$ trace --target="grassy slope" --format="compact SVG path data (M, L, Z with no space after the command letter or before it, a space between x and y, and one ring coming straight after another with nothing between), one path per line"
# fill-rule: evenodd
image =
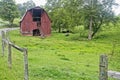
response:
M19 31L14 31L10 33L11 39L15 44L17 44L22 47L26 47L28 48L29 60L29 76L30 80L98 80L98 78L99 72L98 74L99 68L99 55L104 53L108 55L109 61L109 69L114 70L120 71L120 64L118 63L120 59L120 37L120 31L117 31L117 29L113 30L99 33L96 38L91 41L83 40L79 36L79 34L69 34L71 35L66 37L64 34L54 33L52 33L51 37L47 37L46 39L42 39L38 37L22 36L19 33ZM8 69L7 64L7 58L6 60L7 55L7 53L5 57L1 58L0 59L0 63L3 65L0 65L0 80L23 80L23 71L22 66L23 68L22 58L23 58L21 53L15 50L14 51L12 56L13 58L13 69L11 70ZM113 79L108 79L111 80L115 80ZM112 45L114 44L115 46Z

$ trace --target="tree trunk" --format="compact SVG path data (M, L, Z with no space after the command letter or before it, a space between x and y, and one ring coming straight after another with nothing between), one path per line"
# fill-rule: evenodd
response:
M61 27L59 25L59 28L58 32L61 33Z
M89 30L88 36L88 40L91 40L92 38L92 15L90 18Z
M92 33L92 37L95 36L95 35L98 31L100 27L100 26Z
M95 36L95 35L98 31L100 28L102 24L102 19L101 22L98 26L96 30L92 33L92 37Z

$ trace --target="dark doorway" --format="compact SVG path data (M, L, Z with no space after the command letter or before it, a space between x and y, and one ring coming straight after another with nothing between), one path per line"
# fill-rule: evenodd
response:
M40 30L38 29L34 29L33 32L33 36L40 36Z

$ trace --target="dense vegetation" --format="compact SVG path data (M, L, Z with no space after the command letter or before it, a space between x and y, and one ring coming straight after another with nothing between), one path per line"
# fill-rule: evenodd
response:
M0 26L1 28L1 23L4 27L8 26L9 27L18 27L19 26L20 18L22 18L22 17L26 11L27 10L31 8L35 7L35 3L31 0L28 1L22 4L16 4L14 0L0 0L0 12L1 16L0 14L0 19L2 19L3 21L0 20ZM15 23L13 22L17 19L15 18L19 19L19 23L17 20L17 23ZM6 21L4 22L8 21L8 23L6 24L2 23L3 22Z
M18 9L20 13L21 18L24 14L25 14L26 10L30 9L34 7L35 7L35 3L31 0L27 0L29 1L22 3L24 4L17 4Z
M0 0L0 15L1 13L0 18L4 20L4 21L8 21L9 23L10 28L13 24L14 19L19 17L19 14L18 9L14 1L12 0Z
M114 11L113 13L112 8L114 5L118 5L115 2L115 0L70 0L72 1L67 0L63 1L65 0L47 0L47 2L45 6L45 7L49 14L52 20L53 26L53 28L59 30L59 32L60 32L65 29L69 30L73 31L72 30L75 26L84 25L84 29L88 29L89 30L88 39L93 39L91 38L95 36L95 35L100 29L104 24L109 24L107 23L113 22L115 23Z

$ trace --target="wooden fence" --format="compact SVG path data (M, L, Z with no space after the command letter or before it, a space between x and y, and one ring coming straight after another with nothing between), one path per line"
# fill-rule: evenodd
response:
M8 32L5 33L4 31L1 32L2 42L2 55L4 58L5 45L8 45L8 65L11 70L12 66L12 54L11 56L12 52L11 47L15 48L16 49L21 52L23 52L24 60L24 80L29 80L28 75L28 56L27 49L23 48L21 48L13 43L9 40Z
M99 76L99 80L108 80L108 76L112 78L115 78L120 80L120 72L113 71L109 71L108 68L108 59L106 55L101 55L100 58L100 63L99 67L100 69Z
M99 80L108 80L108 74L107 76L108 67L108 63L107 56L105 55L101 55L100 57L99 70Z

